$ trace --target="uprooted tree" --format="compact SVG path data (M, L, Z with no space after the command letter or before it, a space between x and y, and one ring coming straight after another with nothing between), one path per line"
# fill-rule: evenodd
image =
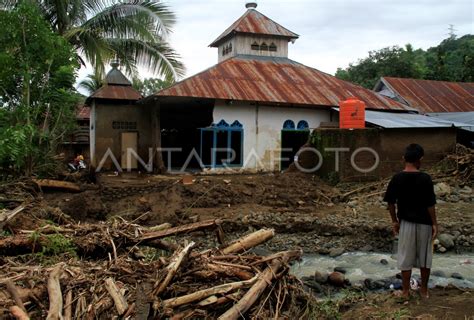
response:
M75 51L64 38L54 33L38 12L37 7L26 2L9 11L0 11L0 90L0 170L15 175L29 175L48 172L55 168L54 156L58 145L64 136L74 128L75 108L79 98L73 86L78 65Z

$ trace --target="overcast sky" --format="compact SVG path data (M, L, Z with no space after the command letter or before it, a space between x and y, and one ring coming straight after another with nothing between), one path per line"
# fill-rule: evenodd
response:
M289 45L289 58L333 75L338 67L346 67L350 63L367 56L368 51L394 45L403 46L409 42L416 48L426 49L437 44L447 37L449 25L453 24L457 35L474 34L474 0L296 0L258 0L257 10L300 36L296 43ZM177 22L170 37L170 43L181 56L187 70L188 77L217 63L217 49L207 47L212 41L245 12L245 0L164 0L177 17ZM80 78L84 77L89 72L81 69ZM143 70L142 77L152 76Z

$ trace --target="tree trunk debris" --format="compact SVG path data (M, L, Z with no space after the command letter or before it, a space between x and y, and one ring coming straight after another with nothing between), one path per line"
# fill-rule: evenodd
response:
M302 256L301 250L280 252L269 256L260 256L248 251L270 239L276 234L272 229L263 229L244 236L219 249L225 233L221 220L209 220L178 226L164 225L158 228L147 228L122 220L100 224L70 224L49 228L41 227L35 230L25 230L0 239L0 254L4 255L4 264L0 270L0 318L31 319L46 317L51 320L96 319L120 317L141 319L156 318L182 319L189 318L208 318L235 319L244 315L252 317L256 314L271 318L285 311L301 310L295 317L304 313L308 297L299 281L288 273L290 263ZM199 242L199 230L210 230L209 236L216 230L215 248L206 249ZM77 256L71 256L69 251L51 254L51 245L60 246L66 243L73 247ZM45 258L63 262L52 267L38 262ZM19 255L30 254L28 265L22 265ZM277 294L282 286L286 286L284 295ZM299 303L300 309L294 306Z

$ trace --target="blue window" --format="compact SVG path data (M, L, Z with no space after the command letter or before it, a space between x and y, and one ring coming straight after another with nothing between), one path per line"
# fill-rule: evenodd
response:
M200 154L203 164L208 167L239 167L243 165L243 125L237 120L230 125L224 120L220 120L217 124L213 124L209 127L205 128L201 128L201 139Z
M309 125L307 121L303 120L302 120L298 122L297 127L298 130L309 130Z
M294 130L295 128L295 123L291 120L286 120L283 125L283 129L286 130Z

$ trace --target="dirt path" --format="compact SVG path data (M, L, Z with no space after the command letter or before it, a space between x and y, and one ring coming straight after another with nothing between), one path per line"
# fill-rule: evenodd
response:
M425 319L451 320L460 319L465 320L474 319L474 290L464 290L452 288L438 288L431 291L431 297L428 299L421 299L416 295L407 303L401 303L391 294L385 294L371 295L358 299L354 297L353 302L343 306L339 316L343 319ZM330 317L330 313L322 316Z

